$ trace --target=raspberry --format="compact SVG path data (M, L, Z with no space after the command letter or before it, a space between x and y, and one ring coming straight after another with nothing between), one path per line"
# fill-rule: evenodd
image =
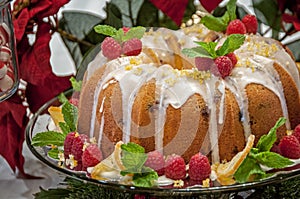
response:
M122 50L121 45L115 40L111 37L106 37L103 41L101 45L101 47L103 55L109 59L115 59L121 56Z
M297 138L293 135L286 135L288 136L284 136L280 141L279 146L280 151L282 156L293 159L297 159L300 158L300 144Z
M68 158L71 153L71 151L74 139L75 139L75 136L78 136L78 133L74 132L69 132L71 133L68 133L65 139L64 144L64 157L67 158Z
M101 161L102 161L102 154L100 150L96 144L91 144L87 146L87 148L83 151L82 158L82 162L83 170L86 170L86 168L95 166L96 165Z
M164 175L164 169L165 161L163 155L158 151L152 151L148 153L148 156L146 161L144 165L151 168L155 170L159 176Z
M292 135L294 135L298 140L300 143L300 124L298 124L293 131Z
M214 63L214 60L210 58L200 57L196 57L195 60L195 64L199 71L205 71L209 70Z
M166 177L175 180L184 179L186 176L186 166L184 160L181 156L173 154L173 155L167 157L165 165L165 173Z
M230 59L226 56L219 56L221 57L217 57L214 61L215 65L215 68L212 68L212 73L217 76L221 76L223 78L227 77L231 72L233 68L233 65Z
M191 157L189 164L189 170L188 172L190 179L197 181L201 181L206 179L209 178L211 171L210 163L209 162L208 158L200 153L198 153Z
M232 52L230 54L229 52L226 56L231 60L233 66L235 66L237 63L237 59L236 55Z
M247 32L247 33L251 33L256 34L258 26L258 24L256 16L248 14L249 15L245 15L242 20L242 21L244 24L246 28Z
M88 136L84 134L80 134L79 136L76 136L73 142L71 150L71 154L74 155L74 159L78 161L81 161L83 150L84 144L88 143L88 139L89 140Z
M236 19L232 21L228 24L226 31L227 36L228 35L233 34L246 34L246 27L241 20L237 19Z
M142 50L142 43L140 39L134 38L129 40L125 42L124 41L123 48L123 54L127 55L128 56L135 56L139 54Z
M79 99L77 98L71 98L69 101L71 104L77 107L78 107L79 101Z

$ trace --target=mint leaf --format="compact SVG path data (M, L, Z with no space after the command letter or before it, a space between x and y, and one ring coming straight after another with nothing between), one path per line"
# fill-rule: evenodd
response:
M146 28L139 26L135 27L133 27L129 29L129 30L124 36L122 40L122 41L126 41L130 39L135 38L141 39L143 36L146 30Z
M212 57L203 47L199 46L199 47L190 48L186 48L182 49L182 53L189 57L193 58L197 57L201 57L212 58Z
M227 9L226 11L222 17L216 17L212 15L207 15L201 18L200 24L201 23L207 27L208 29L216 31L221 32L225 31L229 22L235 19L236 19L236 1L238 0L231 0L227 3L226 8Z
M123 29L118 29L120 30L117 30L114 36L112 36L118 43L122 43L124 37L124 33Z
M261 152L257 154L253 155L253 156L259 163L268 167L277 169L286 167L292 164L293 164L293 162L287 158L284 157L277 153L271 152L265 151L267 152Z
M224 42L222 46L216 51L216 53L218 56L222 56L232 52L237 49L244 43L245 37L244 35L240 34L232 34L227 37L227 38Z
M247 156L242 163L236 172L235 171L234 177L236 181L240 183L244 183L248 181L249 177L254 174L266 175L265 174L265 172L264 172L256 161L256 160L248 156Z
M48 131L46 132L41 132L36 134L32 139L32 140L31 144L34 146L43 146L52 145L59 146L63 146L65 138L65 135L59 132L53 131Z
M144 167L142 173L137 174L133 176L133 183L135 186L142 187L152 187L154 186L156 182L155 182L158 178L158 174L152 169L148 167Z
M270 130L268 134L261 136L261 137L258 142L256 148L258 148L260 152L266 151L270 151L270 150L277 139L277 137L276 132L278 128L282 126L286 122L286 118L282 117L281 116L272 129Z
M152 169L143 165L146 162L147 158L147 154L145 154L145 149L141 146L137 144L130 142L131 143L123 144L121 145L122 153L122 159L121 157L122 162L126 169L120 172L122 176L129 174L133 174L133 182L135 186L146 187L152 187L157 179L158 178L158 174Z
M201 23L209 29L212 30L219 32L224 32L222 31L226 30L227 26L228 23L223 19L230 19L227 17L225 17L229 15L226 15L224 18L220 17L215 17L212 15L207 15L203 17L202 16L200 23Z
M60 160L59 159L58 155L61 151L61 153L64 151L62 151L57 148L52 148L52 149L47 152L47 153L49 156L50 157L54 159Z
M70 128L67 124L63 122L59 122L59 126L63 133L63 134L67 135L69 132L73 132L70 130Z
M60 93L58 96L58 98L59 102L63 104L64 102L68 101L67 97L63 94L65 93Z
M208 53L213 59L217 57L216 51L215 49L217 45L217 43L215 42L194 42L196 43L202 47L202 48L208 52Z
M95 32L99 33L100 34L106 35L107 36L111 36L111 37L115 36L115 35L117 31L114 27L107 25L98 25L94 27Z
M122 162L126 169L124 172L131 173L141 173L142 169L143 166L147 159L147 156L143 147L134 143L130 143L126 144L122 144L121 147L123 155L122 156Z
M69 126L70 130L69 132L74 131L76 131L77 126L78 112L77 107L73 105L68 101L66 101L62 106L62 113L64 117L64 120L68 126Z
M230 0L227 4L226 6L228 15L229 15L229 20L228 22L233 20L236 19L236 4L237 0Z
M70 80L72 87L74 91L80 91L82 86L82 81L78 81L73 77L71 77Z

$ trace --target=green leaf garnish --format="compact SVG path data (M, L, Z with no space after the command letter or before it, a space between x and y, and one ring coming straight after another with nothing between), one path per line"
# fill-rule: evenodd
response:
M207 15L201 18L200 24L201 23L207 27L208 29L221 32L226 30L228 23L233 20L236 19L236 1L238 0L231 0L227 3L226 8L227 9L226 11L222 17L216 17L212 15Z
M57 149L59 148L52 148L52 149L47 152L47 153L49 156L50 157L54 159L60 160L59 159L59 158L58 154L63 152L62 151L62 150Z
M64 122L59 122L59 126L61 130L63 133L63 134L67 135L70 131L71 132L69 125L68 125Z
M198 47L190 48L186 48L182 49L182 53L188 56L189 57L193 58L197 57L201 57L212 58L206 50L200 46Z
M232 34L230 35L229 35L221 47L217 50L216 51L217 56L222 56L232 52L237 49L244 43L245 37L244 35L238 34Z
M100 34L106 35L107 36L111 36L111 37L115 36L117 31L114 27L107 25L98 25L94 27L95 32L99 33Z
M123 164L126 169L122 171L121 170L121 175L133 174L133 183L135 186L146 187L152 187L157 179L158 177L157 173L152 169L143 165L145 163L147 159L147 155L143 147L137 144L130 142L131 143L123 144L121 145L122 153L122 157L121 159Z
M43 146L52 145L59 146L63 146L65 138L65 135L62 133L54 131L49 131L45 132L37 133L32 139L32 140L31 144L34 146Z
M70 128L70 132L75 131L76 131L77 125L78 114L78 110L76 106L72 105L69 101L66 101L62 106L62 113L64 117L64 120L69 127Z
M242 163L236 172L235 172L234 176L235 180L239 183L243 183L247 182L250 176L256 174L265 175L265 173L257 163L255 159L252 158L247 156Z
M68 101L67 97L63 94L65 93L60 93L58 96L58 98L59 102L63 104L64 102Z
M130 28L128 32L123 36L123 40L121 41L126 41L130 39L135 38L141 39L143 36L146 30L147 29L141 26L136 26L138 27L134 27Z
M182 50L182 53L188 56L193 58L196 57L202 57L214 59L220 56L223 56L227 54L232 52L237 49L244 43L245 37L244 35L238 34L232 34L227 37L222 46L218 49L216 49L218 43L214 42L195 42L200 46L188 49L186 48Z
M276 132L278 128L282 126L286 121L286 118L281 117L276 123L273 128L272 127L268 134L261 136L261 137L258 142L256 148L261 152L265 151L269 151L272 147L275 142L276 142L277 138Z
M80 91L82 86L82 81L78 81L73 77L71 77L70 80L72 87L74 91Z
M140 26L130 28L126 34L124 32L122 28L118 29L118 30L111 26L107 25L98 25L94 27L94 29L97 33L112 37L118 42L121 43L133 38L136 38L141 39L143 36L147 28Z
M261 136L257 144L256 148L252 148L249 154L244 160L236 172L235 171L234 177L237 182L242 183L249 181L250 176L254 175L255 179L260 179L268 177L273 174L268 174L262 169L260 165L263 165L267 167L276 169L283 168L293 164L293 162L287 158L284 157L279 154L270 151L270 150L277 139L276 131L280 127L286 122L285 118L281 117L271 129L268 134Z
M253 158L254 158L261 164L266 166L270 168L274 168L277 169L286 167L287 165L291 165L293 162L289 159L284 157L277 153L266 151L265 152L261 152L257 154L251 154Z

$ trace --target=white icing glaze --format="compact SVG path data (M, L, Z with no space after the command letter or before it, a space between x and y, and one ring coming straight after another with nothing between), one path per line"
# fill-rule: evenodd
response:
M212 151L212 163L220 162L218 142L218 138L223 126L224 120L224 115L225 93L226 89L230 90L235 97L240 108L242 122L246 140L251 133L249 113L248 112L248 99L245 91L247 86L254 83L263 85L274 93L280 100L283 114L288 120L288 112L281 82L278 74L273 66L275 62L286 67L286 70L293 78L297 87L299 88L300 82L297 67L289 55L285 52L283 48L272 40L265 39L256 35L248 36L244 44L235 53L239 59L237 65L229 76L224 79L213 77L205 79L203 83L199 83L199 80L194 79L187 75L182 75L181 71L174 69L169 65L163 65L158 67L153 64L132 64L130 59L135 59L140 60L147 59L146 55L142 53L136 57L122 57L108 62L101 53L90 64L87 71L87 77L90 78L93 72L104 64L106 64L105 72L102 79L99 80L95 91L91 121L90 136L93 137L95 131L99 133L98 144L100 145L102 137L105 118L103 113L101 119L100 129L95 129L96 115L97 111L103 112L104 97L99 110L96 109L100 93L110 84L118 82L120 86L122 95L122 99L123 141L125 143L129 142L133 126L131 119L132 109L136 96L142 85L147 82L155 79L156 89L156 109L154 109L156 118L154 122L155 128L155 145L156 149L161 151L170 147L174 147L173 143L182 138L181 134L186 133L186 131L181 124L172 141L168 145L163 146L164 127L167 107L171 106L176 109L181 108L192 95L197 94L202 96L207 105L209 112L209 125L208 132L205 138L205 142L211 144L208 149L202 146L199 151L206 154ZM171 50L165 41L164 36L164 30L144 36L142 40L145 47L158 48L165 50ZM175 35L190 41L183 44L187 47L191 47L195 44L181 31L174 32ZM191 138L183 141L188 145L187 143L192 143L193 139L197 132L198 126L191 126L190 132ZM183 112L180 123L188 122L189 118L189 114ZM184 153L186 148L176 150L180 153ZM290 124L287 120L285 128L290 129ZM193 119L197 121L197 117Z

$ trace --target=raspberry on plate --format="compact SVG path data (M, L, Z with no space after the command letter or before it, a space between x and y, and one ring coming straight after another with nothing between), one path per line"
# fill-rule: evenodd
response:
M289 135L285 136L280 140L279 147L281 155L285 157L293 159L297 159L300 158L300 144L297 138L293 135Z
M96 165L101 161L102 161L103 156L100 150L96 144L89 144L83 152L82 157L82 162L83 170L86 170L86 168L95 166Z
M217 76L221 76L223 78L228 77L231 72L233 68L233 65L229 57L225 56L222 56L218 57L214 60L216 68L212 68L212 70L211 72Z
M116 40L111 37L106 37L103 41L101 45L101 48L103 55L109 59L115 59L122 55L122 50L121 46Z
M64 157L67 158L68 158L71 153L71 149L72 149L73 142L76 136L79 136L79 134L75 132L71 132L69 133L68 133L65 139L64 144Z
M89 139L87 135L83 134L79 134L79 136L75 137L74 141L73 142L71 150L71 154L73 155L75 160L80 161L81 161L83 150L84 145L89 142Z
M234 34L246 34L247 30L246 32L246 27L242 21L238 19L234 19L236 20L233 20L229 23L227 27L226 32L227 35Z
M151 168L156 171L159 176L164 175L165 169L164 171L165 161L163 155L158 151L152 151L147 154L147 156L148 156L146 161L144 165Z
M247 14L249 15L245 15L242 20L242 21L244 24L246 28L247 32L247 33L251 33L256 34L258 26L258 24L257 19L255 15L253 15Z
M206 179L209 178L211 171L211 167L208 158L200 153L198 153L191 157L189 164L189 168L188 172L190 179L197 181L201 181Z
M173 155L168 156L166 160L165 167L165 173L166 177L171 179L176 180L185 179L186 175L186 167L184 159L181 156L173 154Z
M294 135L298 140L300 143L300 124L298 124L293 131L292 135Z
M128 56L134 56L139 55L142 50L142 43L140 39L134 38L124 42L123 45L123 54L127 55Z

